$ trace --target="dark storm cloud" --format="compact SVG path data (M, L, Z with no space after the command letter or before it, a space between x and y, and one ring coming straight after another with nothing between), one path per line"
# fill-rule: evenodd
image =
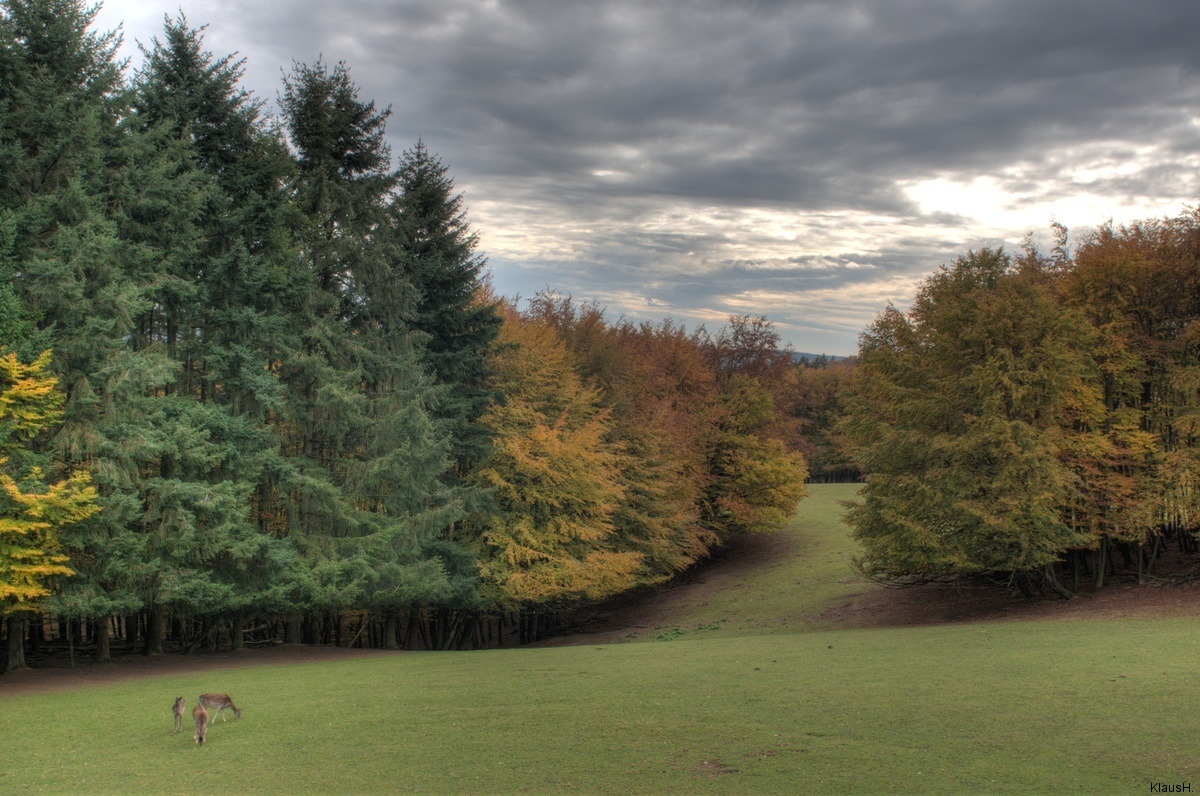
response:
M485 2L481 0L209 3L197 2L190 21L211 23L208 42L214 50L238 50L250 59L248 78L257 94L271 99L290 61L346 60L364 95L394 110L388 129L397 152L421 137L448 163L467 199L503 289L550 285L584 298L634 292L683 316L744 307L730 296L847 287L890 284L901 290L964 249L989 243L996 230L978 231L965 208L922 209L907 188L919 180L992 178L1003 192L1055 203L1085 191L1108 198L1115 214L1134 201L1194 200L1200 135L1199 3L1189 0L1050 2L1043 0L875 0L871 2L727 2L634 0ZM861 231L878 239L814 250L801 220L790 244L743 214L755 209L782 214L888 217L895 223ZM823 338L846 354L855 334ZM1018 236L1051 220L1041 215L1023 220ZM881 306L849 323L860 328ZM859 264L816 269L816 261ZM745 256L757 239L765 251ZM915 234L924 223L937 231Z
M1048 3L886 3L873 4L591 3L442 4L440 18L403 3L343 8L367 56L411 79L388 81L401 90L396 125L418 130L428 120L459 120L446 128L465 145L460 160L474 171L586 181L595 170L628 171L629 179L606 192L650 193L751 202L788 202L800 207L891 206L893 179L938 169L983 169L1016 156L1037 159L1039 149L1082 138L1157 136L1167 129L1183 133L1179 144L1194 147L1196 136L1179 111L1195 104L1197 53L1193 33L1200 21L1200 4ZM480 144L478 163L469 144Z

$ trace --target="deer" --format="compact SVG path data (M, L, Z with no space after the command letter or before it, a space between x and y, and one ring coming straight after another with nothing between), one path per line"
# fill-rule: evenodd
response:
M201 746L205 743L206 732L209 721L209 714L202 704L198 703L193 709L193 720L195 728L195 733L194 738L196 743Z
M184 697L180 696L175 699L173 708L174 722L174 726L173 735L179 733L182 728L182 723L186 708L186 703Z
M198 704L209 710L215 710L216 714L221 716L223 722L228 720L223 714L223 710L230 709L234 712L236 718L240 718L241 711L227 694L203 694L198 697ZM209 724L215 717L211 714L209 714Z

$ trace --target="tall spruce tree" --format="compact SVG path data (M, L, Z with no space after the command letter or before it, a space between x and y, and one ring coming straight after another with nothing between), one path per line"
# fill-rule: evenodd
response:
M203 49L203 28L190 28L183 16L165 22L162 40L155 38L134 84L135 125L143 138L164 140L184 153L172 176L175 185L190 189L179 201L195 203L189 221L193 239L159 221L150 229L134 228L130 233L153 239L152 229L163 237L152 249L158 254L157 269L175 275L188 293L175 303L177 318L167 317L164 342L179 376L171 389L183 406L176 423L188 419L226 452L221 462L200 461L194 479L227 492L223 500L212 500L207 513L223 527L236 551L228 550L205 564L220 588L187 603L186 609L202 614L228 613L233 621L233 644L240 645L240 621L248 611L276 605L291 546L272 527L278 475L284 468L271 418L282 409L282 390L273 374L291 327L286 305L295 290L294 251L287 229L291 213L285 186L293 166L283 141L259 116L260 106L239 86L243 64L229 56L217 58Z
M420 365L420 338L409 327L415 293L403 275L390 267L383 235L384 209L397 181L384 135L388 111L377 111L373 102L362 101L344 63L330 68L321 61L314 65L296 64L284 82L281 104L298 165L297 202L303 218L299 233L305 290L300 293L295 317L303 326L296 348L284 355L280 371L287 389L289 438L284 443L293 472L294 514L291 531L312 572L307 594L296 596L311 608L332 608L367 603L386 613L398 611L406 601L443 598L450 586L445 567L433 551L438 533L462 513L457 496L445 488L439 476L448 469L446 430L429 416L437 395Z
M478 238L469 228L462 195L454 192L454 182L441 160L420 141L402 154L398 170L399 190L389 207L392 236L401 271L417 293L411 326L428 335L423 358L437 383L448 388L438 407L438 414L452 423L453 449L458 476L462 476L488 452L486 426L476 422L495 395L487 389L487 353L502 321L493 304L481 291L482 272L487 260L477 252Z

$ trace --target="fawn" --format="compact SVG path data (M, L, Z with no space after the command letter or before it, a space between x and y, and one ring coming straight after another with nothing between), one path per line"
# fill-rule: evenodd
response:
M173 708L174 720L174 729L172 734L176 734L180 732L182 728L182 723L186 708L186 703L183 697L181 696L176 698Z
M206 732L209 721L209 715L202 704L197 704L193 709L193 719L195 727L195 733L194 738L197 744L202 746L205 742Z
M203 694L198 697L198 704L210 710L215 710L217 715L221 715L222 721L227 721L227 718L223 716L223 710L230 709L235 713L235 717L240 718L241 711L233 702L228 694ZM210 715L209 720L210 724L214 717Z

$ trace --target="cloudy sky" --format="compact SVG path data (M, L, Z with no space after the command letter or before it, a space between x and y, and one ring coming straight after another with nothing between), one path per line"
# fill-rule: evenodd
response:
M655 320L667 316L716 330L730 314L766 315L797 350L852 355L860 332L890 302L905 308L921 278L969 249L1001 245L1016 252L1029 233L1044 241L1052 221L1064 222L1077 236L1094 225L1178 214L1200 197L1200 4L1194 0L756 0L291 0L106 0L97 25L104 30L123 22L129 57L161 30L163 15L184 12L193 26L208 24L205 45L218 56L236 52L247 60L245 87L272 104L291 62L346 61L364 97L393 108L387 131L396 154L421 138L452 170L500 293L528 296L547 287L604 305L612 315Z

